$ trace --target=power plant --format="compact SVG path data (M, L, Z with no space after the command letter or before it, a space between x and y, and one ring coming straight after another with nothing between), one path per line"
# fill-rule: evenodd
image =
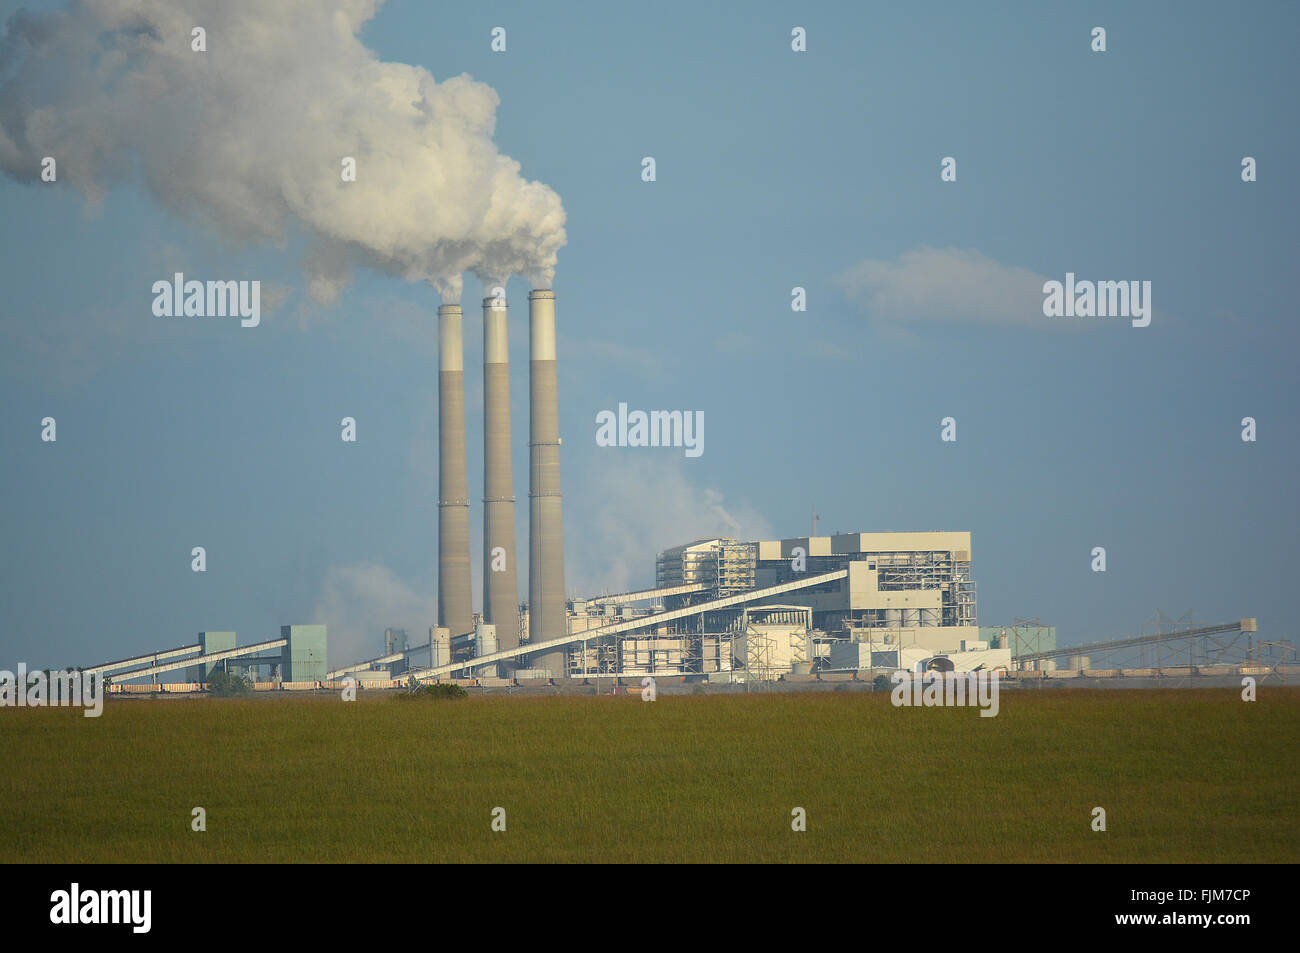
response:
M499 285L483 301L484 340L483 593L481 617L471 607L462 313L457 304L439 307L439 615L428 644L428 665L411 673L420 678L446 676L466 666L495 677L503 669L548 678L651 674L809 673L814 669L904 666L934 653L975 653L962 661L978 666L1010 665L1010 649L991 649L978 635L968 533L856 534L746 543L724 538L699 540L658 554L655 589L567 602L565 594L554 292L537 288L529 293L529 573L526 641L522 642L515 561L508 343L508 304Z
M567 602L565 593L554 292L538 288L529 293L529 571L526 642L522 640L515 557L508 343L508 305L501 286L483 300L484 344L483 614L476 617L471 607L462 315L458 304L439 307L440 399L439 573L438 620L430 635L428 665L411 673L420 678L444 677L467 667L496 676L503 670L551 678L652 673L704 675L810 673L815 669L903 666L937 653L969 654L962 662L977 666L1009 666L1010 649L992 648L979 638L969 533L895 533L816 536L777 541L740 542L726 538L701 539L657 555L655 589ZM402 668L409 669L412 651L407 649Z
M472 600L462 307L445 303L438 308L439 378L438 592L436 621L425 644L412 645L403 629L386 629L384 655L328 670L324 626L283 626L281 637L237 648L234 632L202 632L196 644L86 669L123 682L186 668L192 691L219 665L247 670L264 687L319 688L350 676L363 686L392 687L402 682L469 678L486 687L532 682L656 676L723 684L846 678L896 671L1001 671L1014 678L1119 676L1120 669L1093 669L1093 656L1155 646L1156 666L1131 669L1123 674L1162 674L1161 646L1186 639L1188 665L1174 668L1224 676L1230 666L1215 665L1244 633L1248 663L1259 661L1254 619L1155 635L1060 649L1055 628L1033 621L998 627L979 626L970 532L868 532L816 535L816 520L808 537L748 541L709 536L645 556L657 574L654 588L568 600L565 588L554 292L536 288L529 293L529 571L527 603L519 603L515 525L507 302L501 282L483 300L483 568L481 613L475 613ZM1283 659L1294 658L1294 648L1283 646Z
M438 622L430 633L426 667L412 667L413 650L403 654L399 668L422 680L467 671L494 677L506 672L552 679L609 675L703 675L729 680L736 671L763 677L836 668L904 667L942 652L952 665L1008 668L1010 647L992 647L979 637L969 533L857 533L773 541L698 540L658 554L655 589L569 601L565 597L558 383L555 348L555 294L543 288L529 292L529 548L526 641L521 630L515 566L507 312L502 286L484 300L484 598L478 619L469 604L469 526L465 455L463 343L459 305L439 307L439 375Z

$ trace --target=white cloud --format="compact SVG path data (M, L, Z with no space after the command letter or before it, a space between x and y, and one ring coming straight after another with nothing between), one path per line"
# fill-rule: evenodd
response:
M906 252L894 261L867 259L849 269L835 280L872 319L884 323L931 322L957 324L978 324L1037 329L1096 327L1101 322L1052 320L1043 316L1043 283L1050 279L1020 266L1005 266L971 249L924 247Z

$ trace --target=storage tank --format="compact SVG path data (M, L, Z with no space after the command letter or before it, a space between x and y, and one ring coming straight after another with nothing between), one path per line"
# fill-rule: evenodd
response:
M884 609L885 627L898 628L902 627L902 611L898 609Z
M1067 666L1070 670L1081 670L1091 668L1091 661L1090 656L1082 655L1073 656L1068 659Z
M902 623L904 627L918 627L921 623L921 610L909 608L902 610Z
M492 654L498 650L496 625L492 623L478 623L475 627L475 657L480 657ZM498 664L494 662L481 666L475 666L475 673L482 677L496 677L498 673Z
M434 627L430 630L431 648L431 659L430 666L435 668L451 663L450 642L450 629L446 627Z
M929 608L920 610L920 626L940 626L940 613L938 609Z

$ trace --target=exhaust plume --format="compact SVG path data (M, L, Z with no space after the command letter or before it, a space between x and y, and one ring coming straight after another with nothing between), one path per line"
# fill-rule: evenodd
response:
M551 287L558 249L565 243L563 207L554 190L521 177L519 163L499 153L492 139L499 97L492 88L463 74L439 82L423 67L381 61L357 36L379 7L377 0L77 0L66 10L45 15L21 11L10 17L0 44L0 169L22 181L40 181L44 156L57 161L57 184L77 188L93 207L115 185L140 179L163 207L239 241L283 243L296 226L315 239L302 264L313 299L332 304L356 267L369 267L436 286L447 304L459 302L463 271L481 277L519 274L538 287ZM192 30L203 27L206 52L193 51ZM355 158L355 181L342 180L346 157Z

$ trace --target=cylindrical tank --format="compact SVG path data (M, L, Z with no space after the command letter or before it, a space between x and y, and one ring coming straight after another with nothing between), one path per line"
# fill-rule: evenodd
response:
M904 627L918 627L921 623L921 609L902 609L902 623Z
M480 623L475 626L476 644L476 657L495 653L498 649L496 625L491 623Z
M1070 657L1068 663L1068 668L1072 670L1081 670L1091 668L1091 660L1089 656L1083 655Z
M475 657L481 657L495 653L498 649L496 625L489 623L478 623L475 628L476 643L475 648ZM482 677L496 677L498 673L498 664L494 662L475 667L476 674Z
M938 609L930 608L920 609L920 625L930 627L940 625L940 617Z
M885 609L884 614L886 627L897 628L902 627L902 610L896 609Z
M1043 659L1038 664L1039 669L1043 671L1055 671L1057 668L1057 662L1053 659Z
M433 627L431 631L431 668L451 664L450 641L450 629L446 627Z

